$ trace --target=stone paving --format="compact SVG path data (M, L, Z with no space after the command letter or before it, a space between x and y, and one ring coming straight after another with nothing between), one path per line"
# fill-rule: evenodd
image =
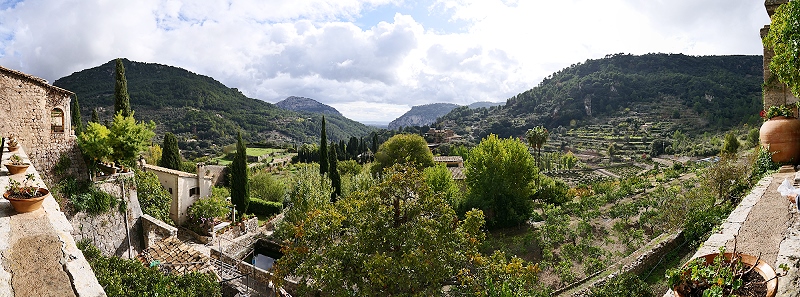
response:
M58 204L53 197L49 196L44 201L42 208L28 213L17 213L6 199L0 199L0 297L21 296L106 296L84 256L78 249L71 235L72 226L61 211ZM10 178L24 179L24 175L10 176L4 167L0 171L0 188L6 189ZM33 173L40 187L45 187L34 167L30 166L26 173ZM2 163L6 163L11 154L6 150L3 154ZM17 153L30 163L25 152L21 149Z
M782 272L778 267L782 264L787 264L790 268L787 275L779 279L777 296L800 296L800 223L798 209L776 191L778 187L787 177L797 188L800 183L800 172L796 172L790 167L785 167L778 172L761 180L728 217L717 233L711 235L694 254L693 258L718 252L720 246L725 246L727 251L733 251L735 243L737 251L757 256L759 255L778 272ZM670 289L664 296L675 296Z

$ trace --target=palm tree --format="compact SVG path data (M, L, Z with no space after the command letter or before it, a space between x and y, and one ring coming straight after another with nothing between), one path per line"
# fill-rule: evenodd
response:
M536 150L537 154L537 165L541 168L541 162L540 157L541 149L547 141L549 136L548 132L546 128L542 126L537 126L532 129L530 129L526 132L526 136L528 140L529 145Z

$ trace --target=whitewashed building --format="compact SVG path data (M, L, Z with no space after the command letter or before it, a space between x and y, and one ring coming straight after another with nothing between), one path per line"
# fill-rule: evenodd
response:
M174 221L176 225L181 225L187 220L188 214L188 207L198 199L210 196L213 186L212 177L205 175L206 170L203 169L203 165L198 164L198 171L200 175L148 164L141 162L142 170L155 173L158 177L160 183L170 194L172 199L170 206L170 218Z

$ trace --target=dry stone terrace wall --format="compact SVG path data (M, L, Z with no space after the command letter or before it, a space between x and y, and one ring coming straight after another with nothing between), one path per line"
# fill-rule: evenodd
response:
M54 180L53 169L63 154L71 159L71 165L67 173L79 177L86 177L86 168L81 155L77 147L76 138L72 129L70 105L72 92L47 84L45 80L16 71L0 67L0 120L0 136L5 137L14 135L27 152L32 164L36 167L42 177L50 183ZM55 110L62 111L61 124L64 132L54 132L51 114Z
M81 212L75 214L69 219L73 229L72 235L76 241L87 239L100 249L104 256L115 256L128 259L129 241L131 245L131 254L134 256L143 250L142 236L142 224L139 219L143 216L138 200L136 191L132 189L126 189L127 193L125 198L126 206L125 213L121 212L117 206L104 213L95 216ZM99 188L115 197L121 197L121 187L110 179L97 184Z

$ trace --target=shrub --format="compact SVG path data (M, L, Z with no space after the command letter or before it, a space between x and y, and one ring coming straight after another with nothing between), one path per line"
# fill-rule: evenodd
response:
M212 196L196 200L188 209L189 217L194 220L209 219L213 219L226 217L230 213L229 204L224 198Z
M169 215L171 196L163 187L160 183L155 173L142 171L137 169L135 171L137 195L143 213L170 224L174 224Z
M360 173L363 167L363 166L359 164L354 160L347 160L339 162L338 163L338 169L342 176L352 176Z
M269 172L263 171L259 171L251 175L249 179L250 195L253 198L258 198L265 201L279 202L283 202L284 198L286 195L286 186Z
M116 206L117 201L115 197L96 188L90 188L90 191L71 196L72 204L76 211L86 212L92 215L100 214L105 212Z
M174 274L165 274L155 268L146 267L136 260L128 260L115 257L106 257L101 255L99 250L86 240L78 242L78 246L86 257L100 284L108 296L136 297L145 296L183 296L188 297L199 296L222 296L221 287L214 275L195 272L182 275Z
M264 217L268 217L281 212L284 206L280 202L266 201L256 198L251 198L251 202L248 209L253 214Z
M543 174L538 175L539 183L539 189L534 193L533 198L548 203L558 205L568 202L572 200L569 194L569 186L563 181L559 179L549 177Z

